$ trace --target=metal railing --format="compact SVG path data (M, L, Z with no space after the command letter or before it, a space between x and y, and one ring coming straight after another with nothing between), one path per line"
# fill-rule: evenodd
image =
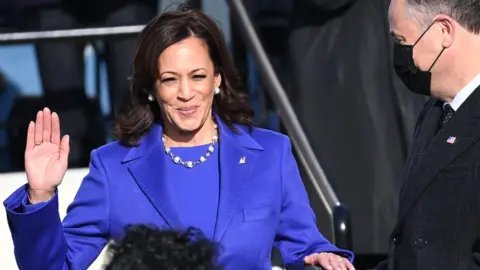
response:
M338 247L352 250L352 241L349 211L339 200L327 179L313 151L283 88L271 64L251 21L242 0L227 0L231 10L237 22L237 26L241 31L242 36L247 46L254 56L264 80L267 85L267 89L290 136L293 145L297 151L299 160L303 166L316 192L321 199L332 219L334 242ZM134 26L127 26L92 28L61 30L14 33L6 33L0 34L0 44L8 44L29 43L49 40L72 39L83 39L106 38L118 36L127 36L136 35L142 31L145 25L136 25Z
M132 36L139 34L145 26L143 25L135 25L133 26L103 27L95 28L72 29L66 30L37 31L35 32L6 33L0 34L0 44L11 44L26 43L50 40L75 39L82 39L105 38L119 36Z

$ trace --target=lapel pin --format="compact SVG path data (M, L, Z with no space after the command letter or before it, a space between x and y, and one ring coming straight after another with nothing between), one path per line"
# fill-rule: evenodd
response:
M244 156L242 157L241 158L239 162L239 164L245 164L246 162L246 157Z
M449 136L446 142L450 144L454 144L456 140L456 137L450 136Z

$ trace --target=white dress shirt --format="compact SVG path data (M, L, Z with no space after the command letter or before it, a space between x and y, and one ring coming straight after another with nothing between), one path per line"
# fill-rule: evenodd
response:
M458 109L465 101L475 90L479 85L480 87L480 72L476 77L465 86L454 98L450 103L445 103L446 106L446 104L450 104L450 105L454 111L457 111Z

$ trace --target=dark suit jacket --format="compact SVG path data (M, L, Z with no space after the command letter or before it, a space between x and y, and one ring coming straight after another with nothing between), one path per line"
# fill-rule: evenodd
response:
M437 132L437 128L442 111L442 103L432 100L428 101L419 117L414 135L414 141L406 164L405 177L400 194L399 213L397 224L392 234L389 260L376 269L407 270L446 269L453 270L458 269L467 270L480 269L480 140L480 86L462 105L447 124ZM451 136L455 139L454 143L446 142Z

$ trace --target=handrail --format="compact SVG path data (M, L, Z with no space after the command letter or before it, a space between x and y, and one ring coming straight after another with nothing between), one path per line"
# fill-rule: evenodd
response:
M101 38L116 36L127 36L139 34L146 25L134 25L132 26L102 27L77 29L41 31L27 32L6 33L0 34L0 44L13 44L34 42L48 40L71 39L89 39L103 37Z
M253 54L267 85L267 89L278 110L278 112L291 138L293 145L298 151L298 156L307 173L312 184L332 218L334 239L335 244L340 247L350 249L352 248L350 221L348 209L340 202L329 182L315 155L301 126L289 100L271 64L251 21L242 0L227 0L233 15L235 16L244 41Z

